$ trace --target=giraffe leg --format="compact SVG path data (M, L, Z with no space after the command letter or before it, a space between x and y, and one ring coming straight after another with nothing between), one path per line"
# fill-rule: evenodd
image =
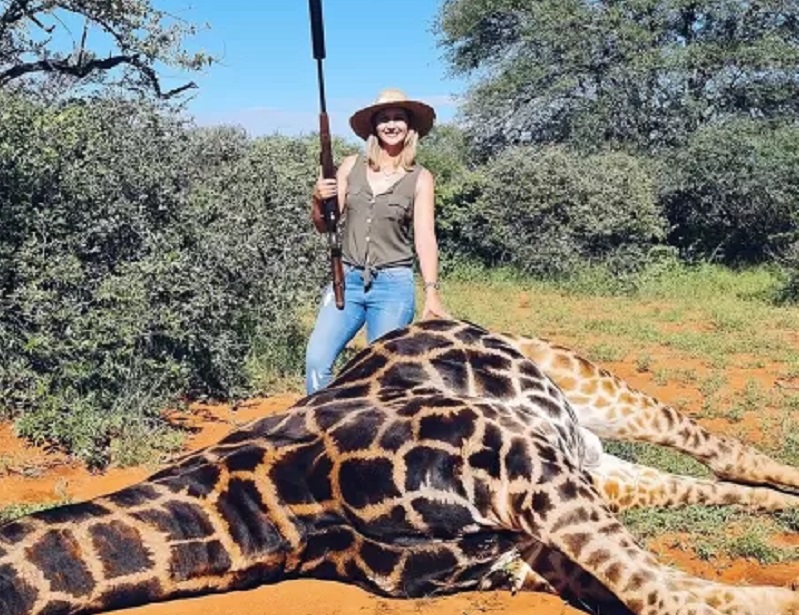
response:
M527 452L531 471L525 488L516 487L502 488L496 493L495 507L502 522L539 540L544 546L558 551L601 583L636 615L684 615L691 613L706 615L755 615L765 612L775 615L799 615L799 598L792 591L775 587L758 587L740 588L721 585L685 575L658 563L653 556L641 548L627 530L610 512L603 498L596 492L587 474L573 467L563 452L551 446L545 437L532 434L527 440Z
M580 424L600 437L615 440L645 442L666 446L689 455L709 467L718 478L747 484L771 486L788 490L799 489L799 469L781 463L736 439L711 433L692 419L682 414L675 409L631 387L621 379L567 349L555 345L545 340L533 338L516 338L514 342L521 352L534 361L544 373L558 385L576 412Z
M752 487L729 482L721 482L665 473L649 467L628 462L608 454L602 454L599 465L587 468L596 489L604 498L613 511L647 507L664 507L673 508L690 505L736 505L757 511L770 512L799 507L799 496L761 487Z
M521 587L526 591L544 591L558 595L571 604L590 611L610 615L617 614L629 615L629 610L603 585L599 581L557 550L548 547L538 540L529 540L519 546L519 552L527 567L521 570L527 575L521 581Z

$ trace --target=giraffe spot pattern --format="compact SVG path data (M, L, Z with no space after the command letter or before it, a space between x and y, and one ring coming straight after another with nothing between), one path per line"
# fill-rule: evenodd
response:
M176 501L166 503L160 508L145 510L132 513L132 517L141 520L160 532L166 534L168 540L186 540L210 536L214 530L205 512L198 506L183 502ZM116 522L104 527L100 535L106 540L110 540L121 549L126 541L134 543L139 539L136 533L124 533L124 526Z
M92 544L103 565L104 574L109 578L116 578L141 571L148 570L152 565L152 560L142 545L140 534L132 527L119 521L112 521L108 523L101 523L91 526L90 533Z
M512 380L508 377L499 375L492 373L487 373L480 369L474 370L475 385L480 394L494 399L503 400L513 398L515 394Z
M160 479L161 484L174 493L184 492L193 497L201 497L206 496L212 492L221 474L221 469L217 466L203 460L200 465L182 473ZM133 506L135 504L127 504L126 501L138 501L142 504L148 501L136 494L132 494L132 496L124 501L114 500L115 504L122 507ZM153 492L149 499L154 501L158 497L157 492Z
M525 440L518 438L513 438L510 448L505 458L505 463L508 479L511 480L529 477L533 474L533 468L532 459Z
M58 592L62 592L78 597L89 595L94 586L94 581L83 559L82 549L71 530L49 530L27 553L30 562L37 567L48 581L52 590Z
M419 422L419 439L424 440L433 440L447 443L457 447L474 435L476 414L473 410L468 408L448 414L434 414L422 417Z
M377 437L380 428L386 419L383 413L372 410L361 412L336 427L330 432L337 448L340 453L352 452L369 448Z
M418 534L418 530L409 519L404 507L400 505L395 505L386 514L382 514L371 520L363 521L359 526L364 535L373 538L379 538L388 542L408 542L414 540L414 536Z
M77 522L94 519L94 518L105 515L109 512L107 508L97 503L91 502L87 502L49 509L33 513L30 518L46 521L50 523Z
M457 349L443 354L438 357L431 360L430 365L437 373L446 387L457 393L461 393L467 391L468 381L468 372L466 355L463 350Z
M72 605L71 603L65 601L59 600L50 600L41 611L42 615L55 615L63 613L68 612Z
M342 519L336 519L338 524L330 527L323 531L314 533L309 536L304 555L309 560L313 560L321 557L325 557L330 553L341 552L350 549L355 541L352 529L341 525Z
M332 497L332 490L330 482L331 461L325 454L324 444L320 441L316 441L311 444L286 452L282 455L281 462L272 466L269 471L269 476L283 502L288 505L306 504L328 500Z
M26 613L31 611L38 595L36 589L23 579L15 569L8 565L2 565L0 568L0 608L0 612L7 613Z
M413 430L409 421L395 420L386 428L381 437L378 445L383 449L390 452L396 452L405 444L410 441L413 436Z
M145 483L131 487L109 495L107 499L115 505L124 508L132 508L145 505L159 498L159 493L154 487Z
M160 599L164 592L161 583L156 579L150 579L143 582L135 583L126 583L115 585L101 594L100 602L107 604L139 604Z
M252 472L262 464L265 451L262 447L252 445L248 445L236 450L225 458L225 466L229 472Z
M189 579L219 575L229 570L231 566L231 561L226 550L218 539L206 542L195 541L171 545L170 568L174 581L184 581Z
M387 458L371 458L369 459L350 459L342 462L339 472L339 481L341 486L342 496L346 504L354 508L362 508L370 504L377 504L386 499L398 497L402 495L395 484L393 478L393 463Z
M389 359L381 354L367 352L362 354L360 360L349 365L343 369L341 375L349 379L356 380L366 379L372 377L381 370L389 363Z
M395 547L380 544L374 541L365 541L360 551L360 554L367 566L377 575L386 576L390 575L394 570L399 562L401 555L400 551Z
M414 553L406 560L402 576L405 581L404 588L408 595L425 595L434 592L437 588L436 580L457 565L457 560L451 551L442 549L428 552Z
M4 542L8 544L14 544L23 541L34 529L32 525L28 523L17 521L11 521L0 526L0 543Z
M406 390L421 382L425 382L428 378L424 367L414 363L398 362L385 371L383 376L377 379L381 389L389 389Z
M460 495L465 493L459 479L462 473L463 461L460 456L429 446L419 446L407 452L403 458L405 469L405 479L404 490L413 492L429 488L444 491L451 491Z
M217 506L221 515L227 523L228 530L232 538L246 555L251 555L279 550L286 542L270 518L264 505L263 500L253 481L240 479L231 479L225 492L220 494Z
M461 534L465 528L473 525L476 521L471 511L466 506L459 504L451 504L447 507L443 507L435 501L431 501L425 498L416 498L411 503L412 508L421 516L427 530L434 537L452 538Z

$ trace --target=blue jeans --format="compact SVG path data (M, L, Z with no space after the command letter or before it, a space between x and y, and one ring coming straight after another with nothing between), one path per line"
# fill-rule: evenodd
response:
M345 305L343 310L336 309L332 285L328 285L322 296L322 304L306 350L306 392L310 394L326 386L331 381L333 364L346 345L366 322L368 343L395 329L405 326L414 319L414 286L413 271L411 267L392 267L373 271L371 284L368 290L364 289L363 270L345 265Z

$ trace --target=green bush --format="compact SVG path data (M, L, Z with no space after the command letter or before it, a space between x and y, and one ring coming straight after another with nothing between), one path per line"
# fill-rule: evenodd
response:
M777 297L779 303L792 304L799 304L799 241L793 243L786 249L782 260L782 264L786 273L786 280Z
M436 232L441 258L441 271L446 275L457 269L461 271L469 260L479 265L479 252L466 238L477 234L472 217L475 200L482 189L482 175L479 168L474 168L469 159L469 147L464 132L454 125L441 124L435 127L431 133L421 141L418 158L419 162L430 170L436 181Z
M326 271L323 242L313 233L308 214L308 194L317 169L317 147L315 139L250 138L236 128L196 129L174 116L160 114L146 105L116 100L89 101L48 108L21 98L5 96L0 101L0 333L0 409L17 418L18 432L37 441L55 442L95 464L106 462L115 442L133 432L146 434L165 404L181 396L225 398L253 392L254 368L299 372L304 348L296 310L318 287Z
M461 245L469 245L474 255L492 263L509 263L525 272L552 277L563 277L588 264L602 263L617 271L635 270L645 263L649 249L664 237L665 229L654 199L654 190L648 172L638 159L622 153L606 153L585 157L561 147L516 147L507 149L481 169L473 192L478 193L471 206L460 214Z
M730 265L772 262L798 239L799 207L799 124L771 127L764 121L738 120L697 131L684 148L671 152L663 157L659 183L660 197L672 228L668 241L679 248L684 257L690 260L715 260Z

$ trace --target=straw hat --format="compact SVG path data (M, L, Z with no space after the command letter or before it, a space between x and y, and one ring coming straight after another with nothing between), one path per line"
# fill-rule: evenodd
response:
M354 132L365 141L373 132L374 128L372 121L375 114L382 109L399 107L411 113L411 126L416 130L420 137L426 135L432 127L435 119L435 110L430 106L421 102L408 99L403 91L396 89L384 89L373 104L357 111L350 117L350 124Z

